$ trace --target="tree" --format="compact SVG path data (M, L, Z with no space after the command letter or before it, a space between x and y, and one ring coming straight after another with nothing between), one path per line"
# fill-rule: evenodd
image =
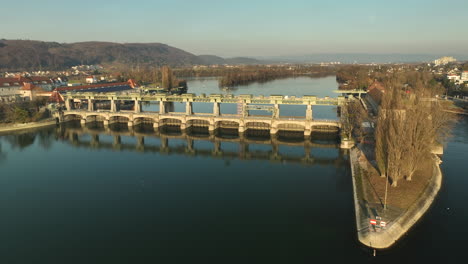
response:
M174 79L172 71L168 66L163 66L161 70L162 72L162 80L161 82L162 88L169 89L171 89L173 86L173 79Z
M386 92L383 97L378 116L376 134L376 147L375 151L378 166L382 176L388 176L392 182L392 186L396 187L399 180L403 178L411 181L415 172L421 168L422 161L430 157L433 146L444 141L448 136L455 119L454 115L446 113L443 108L438 102L433 100L431 95L433 91L422 84L415 84L416 88L412 89L409 94L406 90L400 89L400 82L396 79L389 79L386 84Z
M24 123L29 121L29 115L28 111L25 110L17 106L14 109L13 114L13 118L12 118L14 122Z
M362 128L362 123L366 114L359 101L355 99L349 99L345 104L341 106L341 114L342 130L346 138L351 139L354 135L360 138L362 138L363 133Z

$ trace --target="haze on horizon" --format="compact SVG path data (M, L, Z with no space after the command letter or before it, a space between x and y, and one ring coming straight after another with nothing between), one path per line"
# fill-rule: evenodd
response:
M465 16L468 9L468 0L456 0L372 1L368 0L346 1L331 0L327 1L305 0L278 1L274 0L246 0L230 1L200 0L196 1L182 0L163 1L159 0L138 0L132 1L114 0L92 1L24 0L10 1L0 0L3 12L0 27L0 38L11 39L25 39L62 42L105 41L126 43L135 42L161 42L197 54L212 54L226 57L233 56L288 56L323 53L402 53L453 54L468 54L468 36L465 32Z

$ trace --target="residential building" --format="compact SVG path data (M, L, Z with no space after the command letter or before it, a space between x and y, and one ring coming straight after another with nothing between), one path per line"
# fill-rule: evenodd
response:
M454 57L450 57L446 56L435 60L433 63L436 65L434 66L445 65L452 62L456 62L457 61Z
M460 79L460 75L456 74L448 74L447 76L447 80L448 78L449 80L454 82L457 83L459 82L461 78Z
M97 78L94 76L89 76L87 77L86 78L86 83L91 84L97 83Z
M468 82L468 71L463 71L461 74L460 78L462 82Z
M39 86L35 85L31 83L24 83L24 84L20 89L19 91L22 98L27 99L32 101L33 100L38 97L49 97L53 94L52 93L51 91L46 91L42 88Z
M43 94L43 96L47 96L43 93L49 92L49 94L51 90L64 84L60 78L55 79L48 77L33 76L27 77L18 75L14 77L4 78L0 78L0 102L9 102L21 100L33 100L37 94Z

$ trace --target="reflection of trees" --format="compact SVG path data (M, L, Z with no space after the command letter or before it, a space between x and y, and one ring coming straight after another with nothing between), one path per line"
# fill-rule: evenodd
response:
M5 137L6 138L4 139L10 143L12 148L14 149L16 148L23 149L33 144L35 140L36 134L37 133L25 133L21 134L12 135Z
M0 163L4 160L6 160L7 155L2 150L2 146L0 142Z
M39 141L39 145L45 149L47 150L50 149L53 143L54 139L53 140L54 135L54 131L52 130L42 130L38 132Z

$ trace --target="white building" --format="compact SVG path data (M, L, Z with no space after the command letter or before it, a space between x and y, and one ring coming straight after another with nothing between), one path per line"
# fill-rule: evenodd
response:
M447 74L447 79L449 79L449 80L454 82L457 83L459 82L461 78L460 79L460 75L454 74L449 74L448 76Z
M461 81L464 82L468 82L468 71L463 71L461 74Z
M450 57L446 56L435 60L434 62L435 66L444 65L445 65L451 62L456 62L456 59L454 57Z
M87 77L86 78L86 83L90 84L97 83L97 78L94 76L89 76Z

